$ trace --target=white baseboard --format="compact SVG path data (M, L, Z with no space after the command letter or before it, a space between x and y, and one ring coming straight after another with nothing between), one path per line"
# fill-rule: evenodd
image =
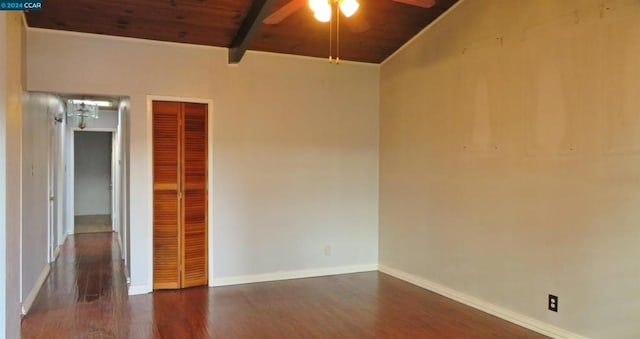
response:
M236 276L219 278L215 278L209 282L209 286L216 287L252 283L275 281L315 277L334 275L356 273L362 272L377 271L378 267L375 263L370 265L343 266L326 268L303 270L289 271L285 271L253 275Z
M25 299L22 303L22 315L26 315L28 311L29 311L39 292L50 272L51 266L48 262L41 272L33 287Z
M64 245L64 242L67 241L67 234L66 234L62 237L62 241L57 245L55 250L53 250L53 259L51 259L51 263L54 263L60 254L60 250L62 249L62 245Z
M69 235L68 233L64 232L62 233L64 233L63 238L61 242L59 244L60 248L65 243Z
M572 339L586 339L585 337L568 331L555 326L521 314L512 311L460 292L409 273L383 265L379 265L379 271L387 274L438 294L495 316L515 324L539 333L553 338Z
M61 247L63 246L59 245L55 248L53 255L53 259L52 262L56 262L55 261L60 253Z
M146 285L132 285L134 286L129 286L128 293L128 295L138 295L150 293L154 290L150 287L151 286Z

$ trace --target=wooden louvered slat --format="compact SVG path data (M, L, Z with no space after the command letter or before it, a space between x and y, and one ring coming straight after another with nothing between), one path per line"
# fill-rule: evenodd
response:
M183 207L183 256L182 287L189 287L207 284L208 279L207 268L207 110L207 104L197 104L185 103L183 107L183 136L182 140L183 150L183 190L184 194Z
M153 289L159 289L180 288L180 273L179 269L180 257L180 241L179 230L180 208L178 195L179 191L179 169L180 149L179 144L180 134L179 121L181 108L179 104L167 102L153 102L153 109L153 214Z

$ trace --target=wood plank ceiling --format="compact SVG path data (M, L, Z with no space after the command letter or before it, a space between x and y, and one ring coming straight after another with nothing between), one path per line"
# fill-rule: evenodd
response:
M255 1L249 0L57 0L43 2L43 11L26 12L28 24L32 27L174 42L223 47L231 47ZM428 9L387 0L359 0L361 7L352 18L342 18L340 32L340 59L346 60L379 64L454 4L458 0L437 0L435 6ZM270 25L259 23L258 30L248 48L252 50L326 58L329 54L329 24L316 21L307 5L278 24ZM274 12L292 0L275 0L269 12ZM364 20L368 23L369 28L363 32L355 32L354 25Z

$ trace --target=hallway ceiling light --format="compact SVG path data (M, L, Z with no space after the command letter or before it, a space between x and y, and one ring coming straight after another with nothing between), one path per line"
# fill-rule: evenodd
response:
M67 118L76 118L77 125L80 129L84 129L86 126L86 118L92 118L97 119L98 117L99 108L98 101L72 99L67 101ZM111 105L106 101L102 101L108 104L107 106Z

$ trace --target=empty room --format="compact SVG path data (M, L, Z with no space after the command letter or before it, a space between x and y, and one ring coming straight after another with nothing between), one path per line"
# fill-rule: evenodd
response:
M640 165L640 0L179 0L0 1L0 338L640 338Z

